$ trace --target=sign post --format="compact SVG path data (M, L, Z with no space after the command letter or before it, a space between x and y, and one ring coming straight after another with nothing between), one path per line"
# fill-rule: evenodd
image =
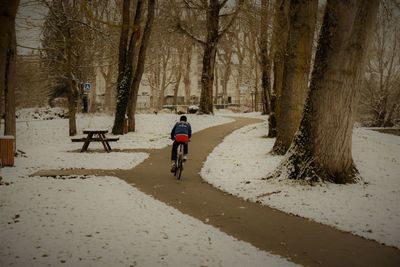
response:
M89 111L89 94L91 90L92 86L91 83L87 82L83 84L83 102L83 112L86 113Z

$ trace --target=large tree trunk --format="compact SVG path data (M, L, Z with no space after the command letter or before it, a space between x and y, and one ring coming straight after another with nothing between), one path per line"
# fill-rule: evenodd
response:
M2 95L4 95L5 121L4 134L16 136L15 104L15 75L16 53L15 19L19 3L19 0L1 0L4 2L0 4L0 93L0 115L2 110Z
M214 69L216 53L216 47L212 44L206 44L204 50L203 63L201 81L202 88L201 92L200 101L200 113L205 114L209 114L213 113L213 89L214 73Z
M216 53L216 48L213 44L208 45L207 43L204 50L203 63L201 79L201 83L202 87L200 99L200 112L204 114L208 114L213 113L213 93L214 69Z
M275 137L277 134L277 125L279 125L280 102L282 91L283 78L284 62L286 50L286 46L288 38L289 28L288 16L289 10L289 0L276 0L275 5L274 17L272 35L272 46L273 68L274 79L273 80L273 94L275 97L275 104L274 117L270 119L271 123L275 123L275 128L270 124L270 137Z
M294 1L290 2L289 15L290 20L289 25L289 31L288 42L286 48L286 55L284 63L284 68L282 90L279 103L280 107L279 118L279 122L277 126L277 137L273 149L275 153L283 155L288 149L299 126L304 105L309 78L313 38L315 30L318 0L303 0L301 1Z
M134 66L136 48L137 42L140 38L140 23L142 15L142 10L143 0L138 0L136 8L134 21L133 28L125 58L125 63L123 72L122 77L120 81L118 81L117 92L118 92L116 109L114 123L112 131L113 134L123 134L124 126L124 120L127 112L127 108L131 91L131 87L133 78Z
M356 181L357 171L353 163L351 151L351 144L353 124L353 118L358 91L365 63L365 57L369 43L369 36L372 31L380 0L341 1L328 0L320 35L316 57L309 90L300 127L286 158L278 168L277 175L285 170L288 178L312 181L319 181L320 179L337 183L347 183Z
M204 43L203 61L201 80L202 89L200 99L200 113L207 114L213 113L213 92L214 70L218 39L219 37L219 14L221 6L217 0L211 0L208 8L206 17L207 25L207 39L205 45Z
M155 7L155 0L148 0L148 5L147 18L145 26L143 32L143 36L139 51L138 58L135 75L134 74L132 85L130 96L130 103L128 106L128 131L135 131L135 116L139 87L142 77L144 70L145 61L147 48L149 43L154 17Z

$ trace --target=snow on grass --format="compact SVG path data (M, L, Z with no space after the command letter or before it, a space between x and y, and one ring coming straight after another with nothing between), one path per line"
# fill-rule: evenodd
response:
M249 200L257 202L328 225L389 245L400 247L400 137L371 131L359 128L355 129L353 136L353 157L363 179L361 183L348 185L339 185L326 183L315 186L305 186L286 180L265 180L268 174L273 171L283 157L268 154L272 147L275 140L265 138L267 131L267 122L259 124L247 126L228 136L209 156L203 167L201 174L204 179L218 188Z
M80 142L72 142L68 134L68 120L58 118L54 115L62 111L28 109L19 112L20 116L17 125L17 149L24 152L24 157L16 157L16 170L23 168L30 168L31 173L39 169L74 168L109 169L131 169L148 157L148 153L78 153L84 143ZM169 139L171 129L179 119L179 115L165 114L139 114L136 118L137 131L120 136L119 142L110 142L111 147L117 149L137 149L162 148L173 142ZM111 133L113 117L108 115L102 115L80 114L77 118L78 137L84 137L82 130L90 128L109 129ZM232 121L232 119L215 116L205 116L187 115L188 119L192 126L193 133L209 127ZM103 150L102 143L93 141L89 146L89 151L95 149ZM35 119L32 119L29 114L34 111Z
M17 148L20 152L13 167L1 168L0 189L0 266L255 266L296 266L286 260L257 249L248 243L234 239L215 228L188 216L142 193L130 185L114 177L74 176L57 179L46 177L28 177L29 174L41 169L81 168L122 169L132 168L147 157L148 153L124 153L120 152L102 153L78 153L82 143L71 143L68 133L68 120L58 119L47 113L44 121L40 112L36 113L34 118L30 117L29 112L22 113L17 126ZM120 142L111 143L112 147L129 148L160 148L170 143L169 132L179 116L175 115L138 115L137 120L138 132L121 136ZM78 116L78 132L85 128L110 128L113 119L109 116L87 116ZM194 131L231 121L231 119L208 116L188 116ZM95 143L88 148L103 148Z
M96 177L88 176L65 180L42 177L34 177L16 180L11 186L0 186L0 205L1 209L0 224L1 231L0 254L0 266L79 266L296 266L283 259L259 250L249 244L235 239L210 226L188 216L146 195L123 181L113 177Z

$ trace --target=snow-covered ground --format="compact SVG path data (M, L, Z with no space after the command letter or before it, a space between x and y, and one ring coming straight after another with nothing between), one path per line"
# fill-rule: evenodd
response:
M43 119L41 111L32 119L32 110L20 112L17 127L17 148L20 152L13 167L1 168L0 193L0 266L295 266L291 262L257 249L250 244L237 240L214 228L188 216L142 193L130 185L114 177L75 176L58 179L47 177L29 177L28 175L40 169L82 168L121 169L132 168L149 156L145 153L114 152L110 153L83 153L73 152L81 147L82 143L71 143L68 133L68 121L48 114ZM114 148L162 148L170 143L169 132L179 116L175 115L137 115L137 132L122 136L119 142L110 144ZM78 116L78 132L86 128L109 128L112 124L112 116ZM194 131L231 121L231 119L215 116L188 116ZM99 144L91 144L89 149L102 149Z
M232 133L210 154L201 171L202 177L210 183L223 190L247 199L273 207L283 211L311 219L382 243L400 248L400 137L376 132L359 128L355 128L353 136L353 157L363 179L361 183L349 185L337 185L328 183L315 186L305 186L286 180L264 180L268 173L272 172L279 163L283 157L268 154L275 140L265 138L267 131L267 122L258 124L247 126Z

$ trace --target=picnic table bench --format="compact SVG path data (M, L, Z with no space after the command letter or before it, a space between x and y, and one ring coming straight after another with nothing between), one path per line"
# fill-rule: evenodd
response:
M88 148L90 143L93 142L101 142L104 148L107 152L111 152L111 147L109 143L110 142L114 142L119 140L118 136L113 138L107 137L104 135L109 131L106 129L86 129L82 131L84 132L83 133L88 135L85 137L78 137L71 138L72 143L73 142L83 142L83 144L82 148L79 152L86 152Z

